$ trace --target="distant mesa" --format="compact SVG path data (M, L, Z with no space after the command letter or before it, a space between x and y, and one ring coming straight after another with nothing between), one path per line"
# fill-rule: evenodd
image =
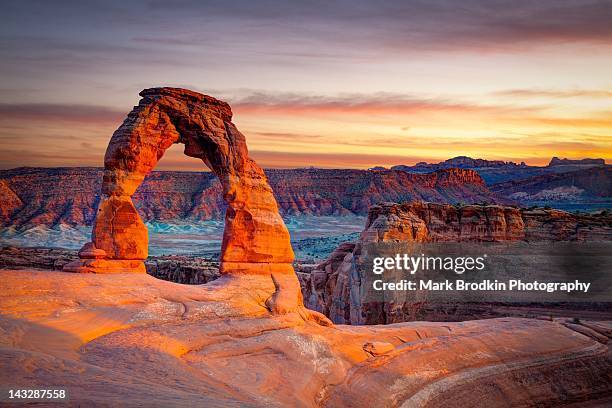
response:
M496 160L476 159L466 156L457 156L438 163L418 162L414 166L402 165L398 165L391 167L391 169L409 171L432 171L441 169L454 168L474 169L497 168L515 169L526 168L535 168L538 166L529 166L523 161L519 163L508 161ZM556 166L603 166L606 164L604 159L598 158L594 159L590 158L572 160L572 159L553 157L547 167Z
M517 164L516 162L496 160L474 159L466 156L459 156L437 163L419 162L413 166L401 165L393 166L392 169L397 170L411 171L409 170L432 171L442 169L456 168L471 169L477 168L522 167L526 166L524 162Z
M521 203L523 206L541 205L562 209L595 211L601 209L612 208L612 166L587 165L583 166L569 165L559 165L548 168L554 170L569 167L570 171L553 171L527 178L502 182L488 186L492 190L503 196Z
M510 161L475 159L465 156L459 156L437 163L420 162L413 166L403 165L393 166L391 169L405 171L411 173L424 174L443 169L455 168L470 169L476 171L485 181L488 186L503 182L523 180L544 175L583 170L594 167L606 167L604 159L586 159L578 160L560 159L556 157L552 159L549 165L545 166L531 166L523 162L518 163Z
M565 158L561 159L557 157L553 157L547 166L551 167L553 166L572 165L576 165L601 166L605 166L605 160L601 158L590 158L578 159L574 160Z
M490 203L550 206L571 211L577 210L588 211L612 207L612 165L568 164L539 167L493 160L475 159L461 156L434 164L421 162L413 166L395 166L390 170L378 165L369 170L304 168L296 169L269 169L264 170L282 216L324 216L367 215L369 206L382 202L419 200L440 203ZM101 199L103 168L23 168L0 170L0 226L21 230L42 226L51 227L62 224L73 226L92 225ZM145 221L206 220L223 218L227 207L223 197L223 186L213 172L188 172L154 171L148 174L132 196L132 200L139 214ZM563 161L564 164L583 161ZM480 165L487 167L470 167Z

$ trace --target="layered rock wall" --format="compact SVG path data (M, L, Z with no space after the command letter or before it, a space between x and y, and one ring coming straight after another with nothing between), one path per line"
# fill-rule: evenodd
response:
M370 206L381 202L421 200L441 203L504 202L502 198L492 193L473 170L443 170L429 174L412 174L400 171L374 171L347 169L306 169L266 169L266 174L282 215L306 215L321 216L344 215L367 215ZM96 168L21 168L0 171L0 181L4 182L0 189L0 225L24 229L40 226L71 225L92 225L101 197L103 170ZM140 215L146 221L172 221L181 220L196 221L223 218L226 209L222 185L213 172L153 171L146 176L144 181L132 196L132 200Z
M485 206L454 206L420 202L402 204L388 203L371 207L365 228L356 243L343 243L328 259L302 278L307 307L322 312L337 323L360 324L388 323L384 312L371 313L367 308L381 305L363 305L360 296L361 281L355 265L362 263L362 250L367 244L387 242L509 242L524 241L529 242L552 241L612 241L612 215L578 215L556 210L538 209L531 210L493 205Z

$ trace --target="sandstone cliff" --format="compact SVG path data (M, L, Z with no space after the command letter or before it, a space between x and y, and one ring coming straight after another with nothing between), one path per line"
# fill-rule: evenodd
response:
M392 201L422 200L445 203L467 202L499 202L504 200L488 190L477 173L470 170L445 170L425 175L411 174L399 171L336 170L314 169L293 169L289 170L265 170L282 215L325 215L366 214L370 206L379 202ZM99 192L102 186L102 168L20 168L0 171L0 222L3 227L13 226L20 228L41 225L51 226L60 223L71 225L91 225L100 199ZM148 175L132 197L135 205L144 220L166 221L179 219L192 220L222 219L226 207L223 201L221 185L213 173L205 172L154 172Z
M516 241L535 242L548 241L552 242L567 241L612 241L612 215L577 215L557 210L536 209L532 210L492 205L485 206L467 205L462 207L430 203L417 202L402 204L389 203L371 207L365 228L356 243L341 244L330 257L309 273L300 275L307 306L325 314L337 323L369 324L386 323L410 319L411 311L405 310L398 314L396 309L392 318L386 304L363 305L360 296L361 281L354 268L362 262L362 249L368 244L386 242L511 242ZM368 308L378 308L373 314ZM400 304L394 308L402 309Z
M3 222L10 221L15 213L21 208L23 207L23 203L14 191L13 191L5 180L0 180L0 197L2 200L2 204L0 204L0 219Z

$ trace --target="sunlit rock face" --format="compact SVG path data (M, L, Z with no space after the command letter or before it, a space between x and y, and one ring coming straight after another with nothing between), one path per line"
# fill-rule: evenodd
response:
M105 268L96 268L93 261L69 264L65 270L81 272L106 272L114 264L124 272L129 272L131 265L136 265L135 272L143 272L142 262L148 255L148 239L147 230L132 202L132 196L148 174L152 171L167 149L174 143L184 143L186 155L201 159L219 178L227 206L221 258L223 271L246 273L293 273L291 266L294 256L290 243L288 231L279 214L278 207L263 170L249 157L245 138L231 121L233 112L228 104L208 96L187 90L174 88L151 88L141 92L142 99L112 136L105 157L101 200L93 227L92 239L94 248L106 251L107 259L96 260L98 264L105 263Z
M612 241L612 215L573 214L553 209L525 209L496 205L473 205L455 206L423 202L409 202L404 204L384 203L370 207L366 226L356 243L343 243L333 253L306 276L301 275L306 306L327 315L335 324L384 324L410 320L410 307L405 305L401 312L392 309L390 304L378 302L365 303L361 297L362 283L355 266L365 263L364 248L369 244L395 242L503 242Z
M173 143L185 144L184 154L201 159L219 178L222 188L223 198L227 205L224 233L222 242L220 272L229 276L218 285L233 288L241 287L251 295L250 301L276 314L299 312L304 319L313 319L329 325L324 316L304 309L299 283L291 264L294 258L288 231L279 213L278 206L262 169L249 157L245 139L232 122L232 111L227 103L189 90L174 88L151 88L141 92L142 99L113 134L105 155L101 199L93 226L92 239L80 252L80 260L67 264L64 271L87 273L146 273L144 262L148 254L148 232L131 199L140 185ZM90 257L94 252L98 258Z
M5 180L0 180L0 197L2 197L2 202L0 205L0 220L4 222L10 221L13 214L17 212L23 203L16 193L13 191Z
M381 326L337 326L330 328L300 319L296 314L272 315L252 300L255 292L266 289L253 275L232 276L243 284L222 287L214 282L230 279L227 275L210 284L198 286L166 282L144 274L103 275L20 270L1 272L0 319L2 352L0 356L0 384L5 387L38 388L58 383L69 391L69 406L258 407L358 408L383 407L528 407L577 406L608 406L612 388L612 367L609 346L612 330L611 322L561 319L550 321L512 318L457 322L415 322Z

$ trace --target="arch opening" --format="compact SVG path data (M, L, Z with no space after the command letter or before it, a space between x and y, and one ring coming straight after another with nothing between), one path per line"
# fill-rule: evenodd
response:
M215 174L207 168L201 160L183 155L184 145L176 142L167 149L153 170L146 178L131 198L148 230L148 256L183 255L193 255L198 254L207 259L212 257L218 261L220 253L223 230L223 222L226 206L221 195L221 185ZM148 272L151 272L148 259L144 261Z

